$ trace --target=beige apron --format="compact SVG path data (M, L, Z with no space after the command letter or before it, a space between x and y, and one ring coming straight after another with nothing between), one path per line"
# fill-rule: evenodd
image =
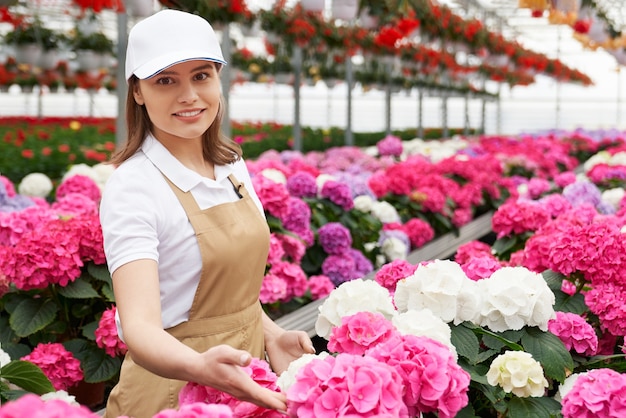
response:
M229 179L241 198L235 202L218 205L201 211L190 192L183 192L166 178L184 208L196 234L202 258L202 273L189 315L189 320L166 330L185 344L200 352L218 344L227 344L239 349L247 350L255 357L264 358L264 341L262 325L262 309L258 299L266 265L269 248L269 230L268 225L242 183L238 182L234 176L230 174ZM129 352L123 361L119 382L113 389L109 397L105 414L105 418L115 418L124 415L134 418L150 418L163 409L177 407L179 391L186 382L162 378L135 364Z

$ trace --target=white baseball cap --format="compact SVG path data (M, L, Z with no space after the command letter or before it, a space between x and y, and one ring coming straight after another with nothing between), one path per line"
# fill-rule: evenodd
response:
M220 45L213 29L209 22L197 15L177 10L166 9L158 12L144 19L133 26L129 33L125 66L126 81L134 74L140 79L150 78L166 68L185 61L196 60L205 60L225 64Z

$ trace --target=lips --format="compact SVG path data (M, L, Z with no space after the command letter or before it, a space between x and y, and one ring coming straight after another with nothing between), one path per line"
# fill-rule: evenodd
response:
M198 115L204 110L202 109L198 109L194 110L183 111L179 112L173 114L176 116L183 117L193 117Z

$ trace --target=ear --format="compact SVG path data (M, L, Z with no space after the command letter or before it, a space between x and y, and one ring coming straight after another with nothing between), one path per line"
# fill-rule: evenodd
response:
M136 103L141 106L145 104L145 102L141 93L139 83L136 83L134 87L133 94L134 98Z

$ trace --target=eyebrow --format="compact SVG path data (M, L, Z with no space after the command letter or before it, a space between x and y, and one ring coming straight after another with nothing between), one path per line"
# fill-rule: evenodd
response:
M194 72L202 70L209 68L214 68L215 70L215 66L211 61L210 63L204 64L199 66L192 69L191 72ZM166 75L179 74L175 71L167 69L166 69L156 74L159 75Z

